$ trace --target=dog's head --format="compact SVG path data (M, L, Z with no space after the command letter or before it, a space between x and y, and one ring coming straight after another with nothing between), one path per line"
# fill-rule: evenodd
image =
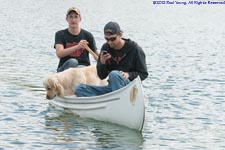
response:
M50 99L48 100L55 98L57 96L58 96L62 97L63 95L63 89L62 85L58 82L57 78L53 77L50 77L46 79L44 83L45 88L47 93L46 94L46 99Z

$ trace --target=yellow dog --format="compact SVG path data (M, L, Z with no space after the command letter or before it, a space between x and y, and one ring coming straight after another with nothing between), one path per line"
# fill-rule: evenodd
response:
M80 83L92 85L106 85L108 84L106 79L104 80L102 80L98 77L96 68L97 67L94 65L89 66L80 68L70 68L62 72L56 73L50 76L44 81L44 85L47 92L46 94L46 98L48 99L52 99L57 96L63 97L64 96L74 95L75 94L74 92L76 85L78 85Z

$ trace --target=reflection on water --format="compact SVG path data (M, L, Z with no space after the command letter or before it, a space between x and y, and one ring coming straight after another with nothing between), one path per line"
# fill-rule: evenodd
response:
M43 0L39 1L29 0L18 0L16 4L14 0L8 0L0 4L0 19L1 23L0 30L0 117L0 149L131 149L141 149L145 150L154 149L217 149L225 149L224 141L225 137L225 108L225 56L224 49L225 29L224 5L202 5L198 6L192 5L153 5L151 1L125 0L121 1L117 0L109 1L96 0L92 2L86 0L76 1ZM113 20L119 22L125 36L139 42L146 54L149 76L143 83L145 93L148 98L146 112L145 124L142 133L112 124L88 119L84 119L62 112L56 112L50 108L48 102L45 98L45 91L43 85L43 81L46 76L56 72L58 61L53 47L55 31L66 28L65 16L66 10L73 5L79 7L82 13L82 28L92 31L99 49L104 41L103 34L103 28L106 22Z
M143 138L141 133L135 130L129 129L125 127L116 125L110 123L98 121L90 119L86 119L77 117L71 114L66 114L66 113L54 110L49 107L50 110L46 116L45 121L46 129L48 129L54 137L50 143L54 142L54 144L65 145L66 143L66 147L75 148L82 148L93 149L97 148L124 149L132 149L134 150L141 149L143 142ZM81 142L83 143L81 145L77 144ZM93 144L89 143L93 140Z

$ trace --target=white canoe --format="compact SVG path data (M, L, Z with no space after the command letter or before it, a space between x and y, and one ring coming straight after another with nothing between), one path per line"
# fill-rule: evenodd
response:
M124 87L116 91L103 95L91 97L82 97L68 96L61 98L62 97L57 97L50 101L49 102L50 105L60 109L64 109L68 112L70 112L80 116L80 117L91 118L102 121L110 122L113 123L129 127L129 128L134 129L141 131L143 127L145 116L144 96L143 92L143 88L139 76L131 82L131 83Z

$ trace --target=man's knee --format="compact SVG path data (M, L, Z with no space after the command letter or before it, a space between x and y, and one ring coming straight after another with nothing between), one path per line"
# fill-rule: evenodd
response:
M120 78L121 76L120 72L118 70L114 70L110 72L109 75L109 80L112 79Z
M66 62L68 67L77 67L79 63L78 63L77 59L71 59L73 58L70 59Z

